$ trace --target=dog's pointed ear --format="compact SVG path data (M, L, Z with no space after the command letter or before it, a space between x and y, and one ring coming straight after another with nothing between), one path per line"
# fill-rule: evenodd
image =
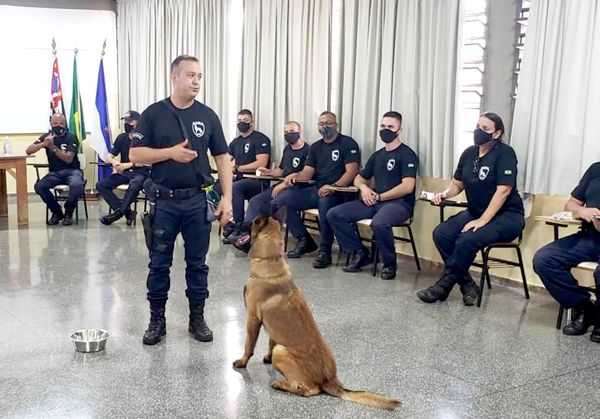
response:
M285 221L287 213L287 207L281 207L276 211L277 212L271 216L278 221L282 226L285 222Z

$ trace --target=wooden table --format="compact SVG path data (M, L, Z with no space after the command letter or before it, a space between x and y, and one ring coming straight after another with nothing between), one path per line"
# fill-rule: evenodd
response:
M260 175L259 175L248 173L243 174L244 179L245 178L259 180L278 181L282 181L286 178L282 176ZM313 180L298 180L294 183L299 185L302 184L306 184L311 185L315 183L315 181Z
M353 186L340 186L328 185L324 185L324 188L335 192L356 193L360 190L357 187Z
M259 175L248 173L244 173L243 176L245 178L259 180L278 181L282 181L285 177L266 175Z
M19 227L28 225L28 202L27 179L27 168L26 161L27 155L9 155L7 156L0 156L0 217L8 217L8 201L6 177L7 172L16 179L17 193L17 218Z
M449 200L445 199L441 201L439 205L434 204L433 202L425 198L418 198L422 201L429 202L433 206L438 206L440 210L440 223L443 223L445 220L444 208L449 207L468 208L468 203L464 201L459 201Z
M573 225L577 226L582 224L581 220L577 219L570 219L564 220L560 219L556 219L550 216L544 216L538 215L540 216L534 216L534 220L540 221L544 221L548 225L552 226L554 231L554 239L555 241L559 239L559 228L563 228L568 226Z

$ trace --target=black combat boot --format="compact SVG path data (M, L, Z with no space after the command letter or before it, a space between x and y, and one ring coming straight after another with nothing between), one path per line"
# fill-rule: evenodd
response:
M458 283L460 287L460 290L463 295L463 302L465 306L473 306L479 297L480 289L468 272L465 276L459 278Z
M345 272L360 272L361 268L371 263L371 259L368 250L364 248L364 247L352 253L347 264L341 269Z
M585 300L571 310L571 321L563 329L563 333L567 335L582 335L586 333L591 325L594 324L596 311L593 303L589 300Z
M48 225L57 225L64 217L63 211L61 210L57 211L59 212L53 212L51 217L50 218L47 222Z
M137 213L137 212L130 209L127 209L124 214L126 219L126 224L127 226L131 226L135 224Z
M447 271L446 271L442 277L433 285L417 292L418 298L425 302L429 303L433 303L437 301L445 301L454 285L458 282L456 276Z
M150 322L143 338L143 343L147 345L154 345L160 342L166 334L166 325L165 312L166 300L150 300L150 314L151 312Z
M73 224L73 215L75 208L77 204L75 201L75 203L68 201L65 204L65 214L61 224L64 226L69 226Z
M111 213L103 216L100 220L102 224L107 225L109 225L113 223L123 217L124 214L123 214L119 208Z
M204 318L204 310L205 300L191 300L190 298L189 303L190 311L189 322L189 326L188 331L193 334L194 338L197 340L204 342L213 341L213 336L212 332L208 327Z
M306 234L298 239L297 245L295 249L287 253L287 258L300 258L304 254L310 253L318 249L317 245L310 234L306 233Z

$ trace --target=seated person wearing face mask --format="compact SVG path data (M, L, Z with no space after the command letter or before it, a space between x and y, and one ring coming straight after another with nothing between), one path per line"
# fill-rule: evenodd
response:
M84 183L83 176L77 156L78 142L75 136L67 130L66 118L62 114L56 113L51 116L51 131L43 135L26 149L26 154L31 155L37 153L40 149L45 149L49 165L49 173L37 182L34 187L35 191L47 205L52 215L46 224L55 225L62 221L62 225L67 226L72 224L72 217L77 204L77 200L84 192ZM64 207L64 213L50 189L58 185L69 185L69 195Z
M309 146L301 137L302 133L300 124L295 121L289 121L284 126L284 137L287 144L283 151L281 162L278 169L269 169L262 167L258 169L263 175L276 176L286 176L290 174L300 172L304 167L305 161L309 151ZM244 232L233 241L235 247L246 252L250 249L250 238L249 231L252 221L268 206L272 207L270 214L276 213L279 206L278 202L280 197L284 195L291 186L282 181L253 197L249 202L244 221L244 225L239 228Z
M240 135L229 144L229 153L234 161L233 171L234 179L232 192L233 222L223 228L223 244L231 244L234 238L240 234L236 225L244 221L244 206L245 200L249 200L269 186L269 182L243 178L244 173L254 174L259 167L269 167L270 163L271 145L270 139L261 132L254 130L254 119L250 110L244 109L237 114L237 125ZM218 181L214 189L221 194L220 184Z
M326 111L319 116L318 124L319 132L324 137L311 145L304 169L298 173L292 173L285 178L286 184L292 185L299 181L304 181L314 179L316 185L307 187L295 186L281 196L278 200L278 205L287 207L286 222L290 231L298 241L296 248L286 254L290 258L298 258L317 249L316 244L306 229L299 212L307 209L318 208L319 214L319 221L320 239L318 256L313 262L313 267L319 269L328 267L331 263L331 253L334 236L327 218L327 212L332 208L354 198L351 194L340 192L333 192L324 185L350 186L359 170L360 162L360 150L358 144L353 139L338 132L337 118L332 112Z
M371 262L368 252L363 246L355 223L362 219L372 219L371 226L384 265L381 276L382 279L394 279L396 274L396 255L392 227L402 224L412 216L415 203L415 187L418 164L418 157L411 148L401 142L399 136L402 129L402 115L392 111L384 114L380 126L380 137L386 145L370 157L365 167L354 179L354 184L360 191L361 199L343 204L333 208L327 214L327 218L342 251L351 254L348 264L342 269L346 272L356 272ZM374 188L370 188L367 181L374 177Z
M129 161L129 152L130 144L140 117L138 112L131 110L123 116L125 132L118 135L106 160L106 162L112 165L115 172L97 183L96 188L113 211L113 212L100 218L103 225L109 225L121 218L125 216L127 225L131 226L135 220L136 214L131 208L131 205L136 199L150 173L150 166L137 166ZM119 199L113 191L116 187L123 184L128 184L128 188L123 199ZM120 155L120 161L114 158Z
M429 303L446 300L453 287L458 283L463 296L463 303L468 306L474 305L480 290L469 274L469 269L479 251L490 244L498 242L509 242L518 237L525 225L523 203L516 189L517 167L517 158L513 149L502 141L504 127L502 119L496 113L486 112L480 116L474 135L474 145L467 148L462 154L450 185L444 192L434 194L432 202L437 205L443 200L452 198L464 190L468 201L467 209L449 218L434 229L433 240L445 264L445 270L442 277L433 285L418 292L417 296L423 301Z
M533 259L533 269L540 277L546 288L558 303L568 309L572 309L570 321L563 329L563 333L567 335L584 335L593 324L593 328L590 338L593 342L600 343L600 264L593 274L595 282L595 304L590 300L590 291L580 286L578 282L570 271L580 263L588 261L600 261L600 162L591 165L580 180L579 184L572 192L570 197L565 206L565 211L571 211L575 219L581 219L582 223L581 231L548 244L537 251Z

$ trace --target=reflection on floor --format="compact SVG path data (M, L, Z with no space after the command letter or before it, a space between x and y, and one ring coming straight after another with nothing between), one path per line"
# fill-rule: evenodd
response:
M376 391L403 400L403 407L394 414L356 405L324 395L306 399L274 391L268 386L275 373L260 361L267 344L263 333L247 371L237 372L230 365L242 352L245 316L241 290L249 268L247 258L217 240L215 228L208 259L211 270L207 317L216 339L210 343L195 342L188 333L182 245L178 242L172 273L172 287L167 309L168 335L164 342L154 347L142 346L141 338L148 320L145 285L148 264L141 226L127 228L122 220L107 228L97 221L101 211L97 203L90 206L90 219L72 227L45 227L43 206L32 196L29 228L16 229L15 205L10 205L9 219L0 219L0 411L4 417L168 417L255 418L470 417L596 417L600 407L600 346L589 341L589 336L567 337L554 328L557 305L543 292L533 293L530 302L524 299L521 290L495 286L486 296L482 308L464 307L457 289L446 302L427 306L416 298L415 291L434 282L440 268L423 262L423 272L417 273L412 260L399 258L400 274L395 281L383 281L367 273L344 274L340 265L324 270L313 270L310 258L289 261L298 284L303 290L318 322L337 359L340 378L348 388ZM77 354L68 338L71 331L87 327L107 328L111 334L106 351L96 354Z

